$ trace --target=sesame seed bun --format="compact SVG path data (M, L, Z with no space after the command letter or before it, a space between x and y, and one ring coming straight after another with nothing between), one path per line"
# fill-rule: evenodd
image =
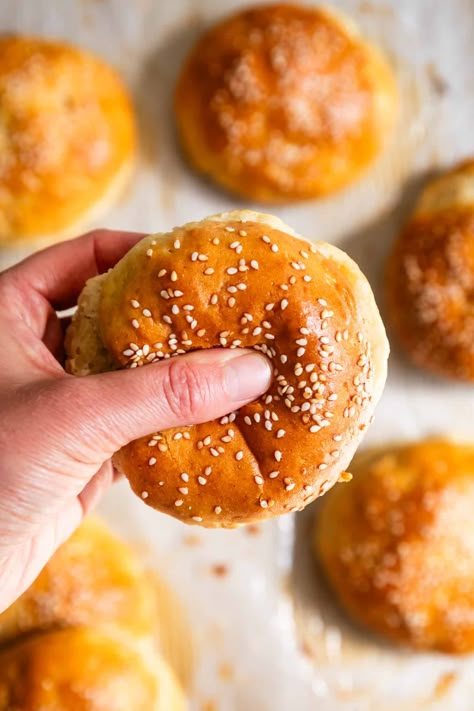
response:
M391 324L405 352L417 365L438 375L474 383L474 159L456 167L429 183L420 198L414 213L396 242L389 258L387 269L387 300Z
M152 648L137 644L135 640L118 634L89 628L71 628L25 638L0 653L0 711L37 711L41 709L66 709L70 711L162 711L185 711L186 705L185 698L165 662L156 656Z
M81 626L99 626L105 629L118 627L137 638L151 637L156 633L157 615L155 590L138 558L126 544L112 534L103 523L93 518L87 518L67 542L59 548L34 582L18 600L0 615L0 646L11 642L18 637L60 627Z
M275 4L246 9L232 15L210 28L192 49L180 75L175 94L175 116L184 151L195 168L231 192L262 203L279 203L321 197L355 181L380 152L397 116L397 90L392 70L380 52L361 37L352 23L340 13L294 4Z
M2 133L2 147L0 165L0 245L8 246L30 240L45 242L71 235L73 230L104 211L114 202L130 175L135 153L135 121L129 96L121 80L115 71L95 56L66 44L44 39L19 35L0 37L0 129Z
M472 512L474 507L474 447L441 440L430 440L422 442L364 453L357 456L351 466L354 477L349 483L339 485L325 497L317 514L314 541L316 553L342 605L354 619L378 633L400 643L419 649L456 653L472 652L474 648L474 528Z
M256 401L218 420L201 425L172 429L134 441L115 455L115 464L126 474L135 493L151 506L188 522L213 527L231 527L300 509L331 487L346 467L371 419L385 382L388 345L371 289L357 266L343 252L325 243L310 244L275 217L244 210L221 214L141 240L108 274L91 280L84 291L66 339L69 371L78 374L97 371L107 351L116 368L132 368L163 360L188 351L213 347L254 348L271 358L275 377L268 392Z

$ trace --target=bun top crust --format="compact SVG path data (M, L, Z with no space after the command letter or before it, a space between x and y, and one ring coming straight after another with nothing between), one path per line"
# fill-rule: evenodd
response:
M59 548L34 582L0 617L0 646L24 635L67 626L99 626L103 628L119 628L138 638L146 638L156 633L157 619L156 592L137 556L126 544L116 537L97 519L87 518L67 542Z
M418 365L439 375L465 381L474 382L474 237L474 160L465 162L430 182L423 192L414 213L396 242L388 263L387 274L387 297L391 322L407 354Z
M329 488L347 466L370 419L385 382L388 347L383 326L368 283L355 264L338 249L324 243L311 244L296 235L278 219L248 211L234 211L176 228L168 234L151 236L139 242L106 276L95 282L101 289L98 312L88 314L81 305L68 338L69 355L76 353L75 340L85 319L98 319L101 342L98 354L105 349L116 367L139 367L191 350L214 347L252 347L270 357L274 370L274 383L262 398L219 420L201 425L170 430L137 440L120 451L114 460L129 478L134 491L150 505L191 523L213 526L233 526L299 509Z
M454 653L464 653L474 650L474 528L472 512L474 504L474 447L441 440L429 440L422 442L359 454L350 467L355 477L347 484L335 487L324 499L316 522L315 545L328 576L344 606L353 617L381 634L414 647Z
M132 108L126 89L116 72L99 59L86 52L65 44L39 38L22 36L3 36L0 43L0 243L67 230L105 196L114 181L133 158L135 149L135 128Z
M72 628L27 638L0 653L0 711L37 711L41 709L66 709L70 711L167 711L184 711L186 707L185 699L164 662L155 657L151 649L145 652L131 643L129 639L110 635L90 628Z
M228 189L252 200L273 203L318 197L338 189L354 180L379 152L397 114L397 92L392 71L380 53L362 39L346 19L325 10L291 4L275 4L246 9L227 18L209 29L193 48L184 66L176 89L175 110L183 146L194 166Z

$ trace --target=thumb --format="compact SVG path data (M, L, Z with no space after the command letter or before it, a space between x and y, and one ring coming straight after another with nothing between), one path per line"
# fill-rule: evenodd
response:
M132 370L123 370L80 378L66 378L50 386L60 391L59 416L67 433L73 431L75 442L88 449L94 461L102 461L129 442L158 430L208 421L224 415L257 398L267 390L271 383L272 371L270 360L252 350L241 350L208 349L176 357L160 363ZM84 457L84 447L80 453Z

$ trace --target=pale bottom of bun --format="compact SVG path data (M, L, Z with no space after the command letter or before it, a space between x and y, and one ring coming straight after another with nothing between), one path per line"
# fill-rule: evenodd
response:
M115 175L103 193L83 212L79 218L69 225L58 230L52 231L47 234L30 234L0 235L0 247L4 250L22 250L41 249L55 243L75 237L86 229L88 225L97 220L107 213L119 199L129 183L135 168L135 159L131 158L125 162Z
M77 376L84 376L114 370L115 366L109 354L104 345L99 332L99 308L102 286L107 274L103 274L89 279L79 298L77 311L74 315L66 336L66 350L69 356L66 365L67 370Z

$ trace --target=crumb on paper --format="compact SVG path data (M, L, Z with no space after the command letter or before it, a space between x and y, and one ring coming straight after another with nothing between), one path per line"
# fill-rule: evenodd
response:
M216 702L213 700L205 700L201 706L201 707L200 711L218 711L218 707Z
M434 94L441 97L447 94L450 88L449 84L445 78L441 75L437 67L433 62L429 62L426 66L426 72L429 82L431 88Z
M350 472L344 471L340 474L338 481L339 482L348 482L352 480L353 476Z
M457 679L457 674L453 671L449 671L441 675L437 682L435 687L433 696L435 700L438 700L446 695L451 689L453 685Z
M234 678L234 669L232 665L227 662L221 662L218 668L218 675L221 680L226 681L232 681Z
M217 563L211 566L211 573L217 577L226 577L229 573L229 569L227 565L222 563Z
M253 536L260 535L262 530L260 524L249 524L245 529L247 534Z
M394 15L394 10L391 6L373 2L371 2L368 0L361 0L358 6L358 10L363 13L367 13L392 16Z

